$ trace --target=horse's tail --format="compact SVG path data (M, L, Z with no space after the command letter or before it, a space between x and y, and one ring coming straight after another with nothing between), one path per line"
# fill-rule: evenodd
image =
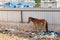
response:
M48 21L46 24L46 33L48 30Z

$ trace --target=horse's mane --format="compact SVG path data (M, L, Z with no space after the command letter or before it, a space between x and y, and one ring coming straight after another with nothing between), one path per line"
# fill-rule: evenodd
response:
M28 22L33 21L47 21L44 19L39 19L31 17L30 16Z

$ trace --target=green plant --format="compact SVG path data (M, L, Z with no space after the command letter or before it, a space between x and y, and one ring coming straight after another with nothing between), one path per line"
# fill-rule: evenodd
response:
M40 8L41 6L41 0L34 0L36 4L35 7L36 8Z
M41 0L34 0L36 4L37 3L41 3Z

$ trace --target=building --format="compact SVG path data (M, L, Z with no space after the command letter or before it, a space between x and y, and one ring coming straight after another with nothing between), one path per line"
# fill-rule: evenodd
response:
M41 7L44 8L57 8L57 1L55 0L41 0Z
M35 3L35 1L33 0L24 0L24 2L31 2Z

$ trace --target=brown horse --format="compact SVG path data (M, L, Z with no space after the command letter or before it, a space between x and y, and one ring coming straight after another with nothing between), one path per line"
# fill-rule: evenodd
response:
M47 21L44 19L39 19L31 17L30 16L28 22L32 21L35 26L36 31L39 25L40 26L42 27L41 25L43 25L43 29L44 32L47 32L48 30Z

